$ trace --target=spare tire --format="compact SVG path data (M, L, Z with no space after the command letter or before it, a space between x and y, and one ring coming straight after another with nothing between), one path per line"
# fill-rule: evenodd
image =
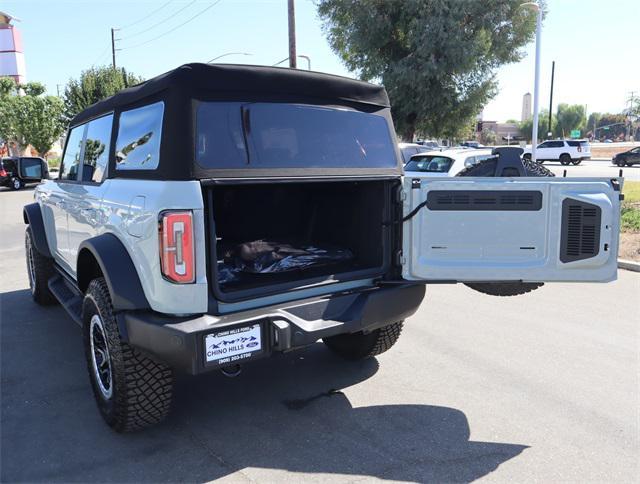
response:
M480 283L464 283L470 288L485 294L500 296L511 296L524 294L532 291L542 286L543 283L510 282L488 283L478 282ZM495 177L496 173L498 158L494 157L482 161L459 172L456 176ZM541 164L534 162L530 159L524 158L522 162L525 172L525 176L531 177L544 176L555 176L552 172Z

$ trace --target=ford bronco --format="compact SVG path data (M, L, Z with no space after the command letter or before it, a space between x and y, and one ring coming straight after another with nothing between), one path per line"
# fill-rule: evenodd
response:
M547 281L606 282L616 279L621 179L601 178L545 178L508 150L496 150L496 156L466 169L463 177L403 178L402 160L396 141L386 91L380 86L332 75L283 68L189 64L125 90L84 110L71 121L58 180L45 180L35 191L35 202L24 207L26 258L32 296L40 304L60 303L82 329L89 376L100 413L115 431L131 431L159 422L169 412L174 371L198 374L218 369L234 375L243 364L322 340L334 352L351 361L375 356L389 349L398 340L404 320L416 311L425 293L425 283L461 283L493 295L523 294Z

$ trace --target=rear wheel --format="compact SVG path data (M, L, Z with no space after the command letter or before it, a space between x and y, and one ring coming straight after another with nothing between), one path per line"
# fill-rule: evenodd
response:
M528 153L523 155L523 159L526 160L531 161L532 157L532 155Z
M43 255L38 251L33 243L33 234L30 226L26 228L25 237L25 251L30 289L33 298L38 304L45 305L51 305L57 303L56 299L49 289L48 284L49 279L55 274L54 264L53 259L47 257Z
M511 296L524 294L532 291L542 286L542 283L507 282L503 283L464 283L470 288L485 294L499 296ZM459 172L458 176L469 176L492 177L496 176L497 162L497 158L490 158ZM523 159L523 167L525 172L525 176L530 177L544 176L551 177L555 176L549 169L529 159Z
M169 412L172 397L173 377L172 370L167 366L149 358L120 338L118 326L114 316L109 292L104 278L98 278L90 282L83 303L83 337L89 376L100 413L108 425L118 432L126 432L138 430L155 424L164 419Z
M324 338L323 341L334 353L348 360L355 361L373 357L383 353L390 349L397 341L401 333L403 326L403 320L378 329L368 333L359 332L351 334L343 334Z
M570 164L572 160L571 159L570 155L565 153L560 156L559 160L561 164L562 165L566 166Z

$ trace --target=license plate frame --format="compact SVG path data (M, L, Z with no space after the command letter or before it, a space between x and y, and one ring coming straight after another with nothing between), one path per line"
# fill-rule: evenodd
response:
M265 321L254 321L229 327L225 327L204 334L202 338L202 356L205 367L220 367L244 363L264 356L268 353L269 341L265 330L266 326ZM233 347L243 345L243 348L239 349Z

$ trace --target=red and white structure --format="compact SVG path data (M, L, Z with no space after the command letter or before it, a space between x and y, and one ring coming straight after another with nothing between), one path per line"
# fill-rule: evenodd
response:
M26 80L26 71L21 33L11 22L13 20L19 20L4 12L0 12L0 77L8 76L14 79L17 84L23 84Z

